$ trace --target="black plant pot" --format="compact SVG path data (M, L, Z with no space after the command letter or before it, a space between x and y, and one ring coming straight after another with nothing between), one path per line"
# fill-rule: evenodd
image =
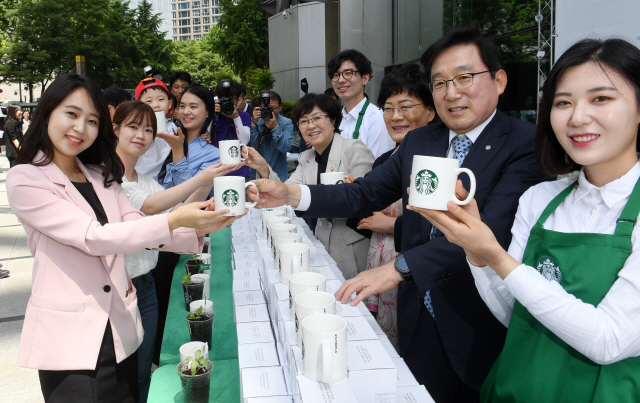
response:
M204 374L191 375L189 368L190 367L189 363L182 362L177 366L177 370L180 376L185 403L207 403L209 400L210 382L211 372L213 367L213 363L207 359L207 368Z
M190 303L194 301L201 300L203 299L204 291L204 287L205 283L204 280L198 279L194 279L191 284L182 284L183 288L186 307L186 311L190 311Z
M192 259L185 261L185 263L186 271L192 275L199 274L200 272L200 265L204 263L205 262L199 259Z
M208 348L211 355L212 341L212 335L214 315L213 313L206 312L202 314L203 320L192 320L188 319L189 315L190 314L186 315L187 320L191 337L191 341L196 341L205 342L208 344Z

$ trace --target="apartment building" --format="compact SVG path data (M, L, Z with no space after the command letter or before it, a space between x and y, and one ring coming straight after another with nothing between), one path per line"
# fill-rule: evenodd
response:
M171 0L146 0L151 4L152 8L152 13L156 14L160 14L161 23L160 27L160 31L165 33L165 39L172 40L171 21L171 12L170 10ZM143 0L129 0L129 8L132 9L137 8L139 4Z
M205 36L210 30L213 24L217 24L222 11L218 0L203 0L193 1L171 0L172 24L172 40L177 41L198 40Z

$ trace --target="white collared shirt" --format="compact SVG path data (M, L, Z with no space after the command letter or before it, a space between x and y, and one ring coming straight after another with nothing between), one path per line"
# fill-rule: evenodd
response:
M472 141L472 143L475 143L477 139L496 114L496 110L495 109L491 116L478 126L470 131L466 133L459 133ZM449 146L447 154L447 158L455 158L454 154L454 150L451 146L453 139L457 137L460 134L453 132L455 131L450 130L449 135Z
M397 146L387 131L382 113L379 108L372 103L370 103L366 110L360 127L358 139L362 141L373 153L376 159L381 155ZM341 135L346 139L352 139L360 112L365 103L367 98L363 98L363 100L353 108L350 112L346 113L346 106L342 110L342 120L339 127L341 131Z
M636 226L631 237L633 251L618 274L618 278L602 301L596 307L581 301L565 291L558 282L546 280L534 267L520 265L503 280L491 268L470 266L480 295L493 313L504 325L508 326L516 298L541 323L576 350L598 364L607 364L640 355L640 226ZM618 219L640 175L640 162L622 177L599 188L588 182L583 169L578 176L578 185L544 223L544 229L560 232L613 234ZM531 229L551 200L574 181L573 177L551 182L544 182L529 189L521 198L512 231L513 237L508 254L521 262Z

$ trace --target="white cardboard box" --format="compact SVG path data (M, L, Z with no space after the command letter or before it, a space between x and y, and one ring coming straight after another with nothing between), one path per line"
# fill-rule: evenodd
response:
M355 306L351 306L349 301L347 304L343 304L339 301L336 301L336 314L337 316L346 317L363 316L359 309Z
M284 377L281 366L274 366L272 367L246 368L240 370L240 382L241 398L244 403L248 403L249 398L260 398L279 396L288 396L287 389L284 381Z
M268 246L268 241L265 239L258 239L257 242L257 244L260 250L264 249L268 249L269 245Z
M280 283L280 275L279 270L275 269L270 269L266 270L267 277L267 281L265 283L269 284Z
M258 245L252 242L253 243L245 244L233 244L233 248L235 253L239 253L254 252L258 251Z
M310 266L328 266L329 264L325 258L320 254L310 254Z
M388 338L385 334L377 334L378 338L387 352L391 358L398 358L400 357L396 350L393 346Z
M258 305L251 305L237 306L235 309L235 322L238 323L261 322L269 322L270 320L269 315L266 304L260 304Z
M266 301L262 292L260 291L245 291L241 292L233 292L234 303L234 307L248 305L265 304Z
M396 393L396 403L435 403L434 401L424 386L421 385L417 386L412 386L398 387Z
M337 279L335 275L331 269L330 266L326 265L328 266L310 266L309 271L324 275L327 281L328 280L335 280Z
M419 384L408 367L404 361L401 357L395 357L397 358L392 357L393 362L396 366L397 372L397 387L408 386L418 386Z
M271 397L262 397L244 399L246 403L292 403L292 397L290 396L275 396Z
M393 361L388 355L378 339L375 340L347 341L347 362L349 382L359 403L379 402L384 403L394 403L397 384L397 370Z
M298 384L302 403L362 403L357 400L351 387L349 381L345 378L339 381L326 384L310 380L303 375L298 375ZM373 401L369 403L377 403Z
M253 244L256 242L254 238L250 237L235 237L233 238L232 239L232 244L235 245L242 245Z
M376 335L367 322L361 315L356 317L347 317L343 318L348 322L347 331L347 341L366 340L375 340L378 344L380 343ZM388 354L382 349L386 357Z
M235 261L242 260L257 260L261 259L261 255L256 251L253 251L249 252L234 252L233 254L233 258Z
M248 344L238 345L238 363L240 369L260 367L270 367L279 365L279 361L275 345L274 343L254 343Z
M250 230L247 225L238 230L236 230L232 228L232 242L235 242L235 239L242 238L249 238L254 239L254 233L250 231Z
M382 329L377 321L373 316L374 315L368 314L370 315L363 315L374 331L377 335L385 335L384 331Z
M236 324L238 344L263 343L271 343L276 342L269 322L252 322L250 323L240 323Z
M251 260L239 259L233 261L233 265L234 271L253 270L258 270L258 277L260 277L260 271L263 266L262 261L258 259L256 260Z
M302 349L296 345L291 345L292 357L293 355L296 371L298 375L302 375L303 373L302 353Z
M258 291L262 289L260 279L253 278L253 279L249 278L251 279L233 280L233 284L232 288L233 292L250 291Z
M239 280L249 278L260 278L259 270L256 268L250 268L246 269L237 269L233 271L233 279L235 280ZM250 263L252 261L245 261Z

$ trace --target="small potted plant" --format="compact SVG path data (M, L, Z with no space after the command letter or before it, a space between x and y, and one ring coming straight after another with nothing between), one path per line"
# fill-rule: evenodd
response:
M209 351L211 351L212 339L212 335L214 314L210 312L206 312L203 306L199 306L197 310L186 315L186 319L188 324L191 338L191 341L197 341L206 342L208 345Z
M190 302L203 299L205 281L202 279L191 279L191 274L183 274L182 277L181 283L183 287L185 302L187 311L190 311Z
M184 401L188 403L205 403L209 401L210 382L211 372L213 367L213 363L202 355L201 351L197 350L193 356L189 356L182 362L177 365L177 371L180 375L182 388L184 396Z
M191 259L185 261L185 265L187 273L192 275L201 273L200 272L200 265L204 264L205 262L204 261L200 259L200 255L190 255Z

